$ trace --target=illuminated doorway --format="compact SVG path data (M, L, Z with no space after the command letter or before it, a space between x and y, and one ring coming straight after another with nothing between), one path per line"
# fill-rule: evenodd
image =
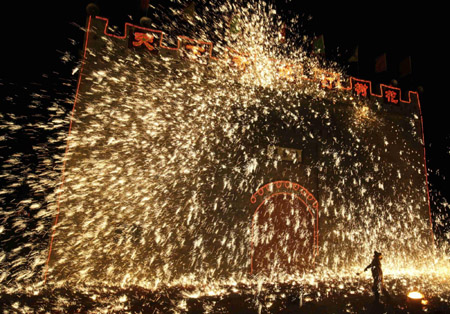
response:
M304 271L312 266L318 250L318 202L308 190L296 183L288 181L277 181L264 185L251 198L252 204L258 204L252 216L250 273L254 274L259 273L269 274L274 273L285 273L290 274Z

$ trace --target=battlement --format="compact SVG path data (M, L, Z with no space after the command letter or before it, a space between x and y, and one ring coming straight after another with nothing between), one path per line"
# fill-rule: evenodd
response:
M113 34L108 31L109 19L98 16L88 23L94 23L106 36L124 40L130 49L145 50L154 54L168 52L174 52L186 59L202 64L217 62L228 65L234 71L246 71L256 59L247 53L238 51L231 47L222 50L216 49L213 43L194 39L184 36L178 36L172 40L162 31L126 23L124 27L124 35L120 36ZM273 66L280 80L294 84L309 83L317 83L322 89L338 91L347 91L360 98L370 98L381 101L386 105L400 108L412 103L420 107L418 91L409 91L403 94L400 88L383 84L375 86L370 81L352 77L343 78L341 74L332 72L318 68L306 69L302 64L270 59L269 66Z

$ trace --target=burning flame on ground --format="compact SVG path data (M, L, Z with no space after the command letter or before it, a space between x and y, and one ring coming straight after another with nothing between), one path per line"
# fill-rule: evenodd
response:
M424 295L419 292L415 291L408 293L408 297L412 299L423 299Z

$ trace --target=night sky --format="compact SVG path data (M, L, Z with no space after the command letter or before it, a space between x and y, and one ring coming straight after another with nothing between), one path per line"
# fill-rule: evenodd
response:
M433 214L445 211L445 202L450 199L450 192L447 183L450 177L450 123L444 109L447 105L445 82L441 78L448 68L448 57L444 58L444 43L443 26L447 18L441 10L430 5L410 6L391 5L381 2L355 2L351 4L311 5L298 1L275 1L279 13L288 21L291 16L302 15L302 25L287 25L287 36L292 36L294 32L311 35L324 35L326 56L327 61L335 61L347 69L349 74L356 77L390 85L394 78L404 93L409 90L418 91L420 86L424 89L420 94L424 122L425 140ZM30 94L44 90L49 94L69 95L75 91L77 75L71 72L80 59L84 34L83 29L86 19L86 6L90 1L60 1L55 4L35 1L30 3L10 2L13 7L2 11L1 23L3 36L2 53L2 63L0 75L0 92L2 112L10 110L27 112L25 108L30 100ZM139 25L139 1L122 1L118 4L106 1L98 1L101 10L99 15L109 19L121 29L126 21ZM412 65L412 75L399 79L398 67L400 60L411 55ZM388 71L381 74L374 73L375 58L386 52ZM359 67L347 62L357 45L359 49ZM438 234L442 234L449 226L447 213L447 227L439 227ZM149 1L154 4L167 5L163 0ZM4 99L14 99L13 103L9 102ZM187 5L189 1L181 2Z

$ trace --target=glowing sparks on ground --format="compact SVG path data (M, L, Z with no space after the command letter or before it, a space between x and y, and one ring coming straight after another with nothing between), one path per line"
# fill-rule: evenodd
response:
M423 299L424 295L419 292L415 291L408 293L408 297L412 299Z

